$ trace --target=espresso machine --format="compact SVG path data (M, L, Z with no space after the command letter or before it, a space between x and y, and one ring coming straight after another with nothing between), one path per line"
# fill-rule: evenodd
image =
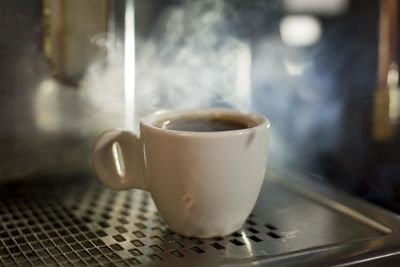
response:
M399 143L398 127L400 112L398 57L398 0L272 0L237 1L217 0L194 1L190 0L149 1L135 0L6 0L0 2L0 53L2 60L0 64L0 253L0 266L147 266L287 266L372 266L398 263L400 250ZM137 190L111 191L97 181L90 162L90 150L98 134L109 128L124 128L135 132L141 116L160 109L195 109L221 107L263 114L271 121L271 131L268 170L257 204L242 229L228 236L207 239L187 238L170 231L157 211L149 193Z

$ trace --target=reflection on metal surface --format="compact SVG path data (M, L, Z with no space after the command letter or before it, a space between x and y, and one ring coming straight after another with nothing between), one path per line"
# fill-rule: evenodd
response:
M321 37L322 33L322 26L318 19L312 16L302 15L288 15L283 18L280 23L280 33L283 43L289 46L302 47L310 46L318 42Z
M319 203L326 205L326 206L355 219L358 220L364 224L369 226L385 234L388 234L392 232L391 228L372 219L367 215L361 213L354 209L350 208L346 205L339 202L335 201L328 197L316 191L311 190L306 186L299 184L301 183L290 182L290 180L278 181L282 185L291 187L297 191L302 193L305 196L307 196ZM277 176L270 176L270 181L276 182L279 177Z
M125 127L131 130L134 124L135 106L135 35L134 12L134 0L126 0L125 23L124 55L124 90L125 94L124 96L125 104L124 102L125 108L124 114L125 118Z
M46 131L59 131L61 124L61 116L59 108L60 108L60 99L58 95L59 86L57 84L54 80L44 80L39 86L36 92L34 99L34 116L37 125L41 130Z
M248 236L247 236L246 232L242 231L241 234L241 236L243 240L245 247L247 255L248 255L253 258L254 254L251 241L250 241Z
M51 67L52 74L63 81L77 85L85 73L85 70L100 52L104 52L100 46L97 46L88 41L93 36L98 34L107 32L108 12L108 0L87 0L83 1L75 0L42 0L43 10L43 49L45 56Z
M389 91L386 87L385 89L379 89L375 90L374 94L373 105L374 110L373 117L373 136L376 141L384 141L388 140L392 137L393 133L393 126L389 116L389 107L390 103L389 98Z
M388 82L392 82L391 68L396 60L397 38L398 0L380 0L379 27L378 60L377 89L375 90L373 112L373 136L376 141L386 141L392 138L394 131L391 118L391 111L391 107L393 114L396 108L396 98L394 89L391 90ZM391 105L390 102L390 91L392 91L393 99Z
M81 134L97 134L99 129L103 129L112 125L116 126L120 126L121 120L120 114L116 114L109 112L110 108L106 104L113 105L113 98L109 97L109 93L105 92L96 94L96 89L101 89L96 86L91 88L85 87L81 90L72 90L70 86L65 84L59 83L56 79L49 78L41 82L37 88L32 99L33 104L32 108L34 121L37 129L44 133L55 133L61 135L65 132L75 132ZM98 85L92 83L90 85ZM49 148L41 148L44 150ZM84 85L89 87L89 84ZM114 96L116 99L118 96Z
M112 152L116 169L119 176L122 178L125 176L125 167L124 160L120 144L118 142L114 142L112 145Z
M389 116L392 122L394 123L398 123L400 118L400 98L399 77L399 69L397 64L393 63L392 63L389 68L388 74L387 76L387 80L389 91Z
M252 94L251 89L251 50L248 44L241 42L237 42L236 66L236 97L243 102L243 110L250 110Z

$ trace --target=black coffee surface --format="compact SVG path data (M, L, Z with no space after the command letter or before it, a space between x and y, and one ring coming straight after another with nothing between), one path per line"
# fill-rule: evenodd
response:
M206 132L229 131L234 130L245 129L253 126L248 123L230 118L224 118L202 117L184 117L182 118L175 118L162 121L156 124L157 126L165 129L183 131L202 132Z

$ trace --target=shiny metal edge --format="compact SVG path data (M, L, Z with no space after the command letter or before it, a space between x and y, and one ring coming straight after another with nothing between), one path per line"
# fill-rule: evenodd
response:
M334 266L363 266L367 264L374 266L380 262L385 260L385 264L400 262L400 234L398 233L400 228L400 216L373 204L365 201L334 188L322 182L312 178L313 174L307 173L281 172L273 169L268 175L268 181L287 188L300 194L327 207L361 222L381 232L383 235L353 242L341 243L323 246L277 255L260 256L256 258L240 260L241 261L228 263L221 266Z

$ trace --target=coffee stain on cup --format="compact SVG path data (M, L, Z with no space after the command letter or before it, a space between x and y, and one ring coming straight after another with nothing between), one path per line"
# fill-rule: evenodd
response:
M190 193L189 193L185 194L185 195L182 200L183 200L184 206L188 215L191 215L193 213L194 209L194 202L193 198Z
M245 150L249 147L250 147L253 142L255 137L255 133L253 132L252 132L248 134L248 137L247 137L243 147L243 150Z

